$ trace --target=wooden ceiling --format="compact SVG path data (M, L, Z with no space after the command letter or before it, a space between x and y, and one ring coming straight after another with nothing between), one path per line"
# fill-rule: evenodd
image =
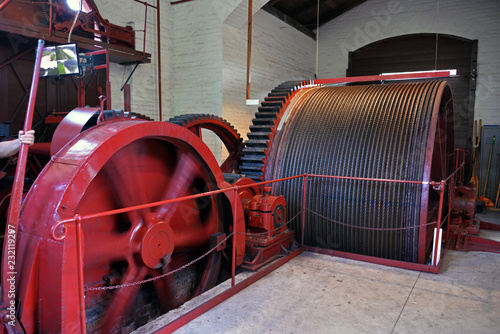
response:
M317 26L318 4L318 0L271 0L262 8L266 11L314 39L316 38L315 30ZM319 24L320 26L366 1L367 0L319 0Z

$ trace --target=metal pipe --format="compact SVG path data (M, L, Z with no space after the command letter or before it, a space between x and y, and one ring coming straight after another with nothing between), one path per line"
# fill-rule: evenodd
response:
M27 151L31 154L40 155L50 156L50 151L51 143L49 142L42 142L38 143L34 143L33 145L29 146L29 150Z
M442 213L444 198L444 190L446 186L446 181L442 180L440 184L439 194L440 196L438 213L437 224L437 231L435 241L435 249L433 261L434 265L438 265L437 257L438 251L438 247L442 247L439 244L440 241L438 237L442 217Z
M397 183L418 184L426 185L429 184L433 186L434 182L421 181L399 180L391 179L369 178L355 177L341 176L323 175L311 174L307 174L308 176L315 177L326 178L339 179L350 180L371 181L384 182Z
M307 179L307 175L305 175L303 181L303 192L302 211L302 225L301 242L301 246L304 246L305 226L305 215L306 199L306 195Z
M180 0L176 1L170 2L171 5L173 5L187 2L194 1L192 0Z
M13 231L14 240L18 230L20 211L24 185L24 181L28 150L28 145L21 144L16 167L16 171L8 210L7 221L7 226L9 231ZM39 79L40 67L44 44L44 40L38 40L37 50L28 105L23 130L25 133L31 129ZM3 247L3 251L1 278L2 290L2 303L0 309L5 310L8 305L9 307L14 299L8 297L13 293L7 288L9 280L7 280L9 276L15 277L16 274L15 263L12 267L7 260L8 248L9 243L5 241ZM8 327L3 316L7 314L2 310L1 315L6 327Z
M251 79L251 75L250 71L251 67L251 59L252 37L252 10L253 2L252 0L248 0L248 27L247 48L247 76L246 81L247 79L246 100L250 99Z
M304 250L310 252L344 258L365 262L395 267L432 273L438 273L440 268L443 261L439 262L438 266L432 266L424 264L403 261L388 259L365 255L358 254L339 251L308 246L304 246Z
M4 7L5 7L13 0L5 0L4 2L0 4L0 11L4 9Z
M147 23L147 12L148 6L145 6L145 14L144 25L143 48L143 53L142 57L145 58L145 53L146 41Z
M157 8L157 7L146 2L138 0L132 0L134 1L142 4L146 6L152 7L153 8Z
M446 231L447 235L450 235L450 227L451 215L450 215L452 208L452 199L454 195L453 193L455 190L455 180L452 178L450 181L448 199L448 209L447 222L447 226Z
M86 315L85 308L84 283L84 279L83 264L84 266L83 257L83 234L81 224L82 220L80 215L75 215L76 228L76 232L77 256L78 277L79 293L80 319L81 333L86 334Z
M236 225L237 209L239 200L238 191L238 186L234 187L233 198L234 207L233 210L233 233L232 251L231 272L231 287L234 287L235 283L235 279L236 259Z
M161 74L161 49L160 24L160 0L157 0L157 33L158 55L158 85L159 93L158 91L159 97L159 121L162 121L162 90L161 83L162 79Z
M106 60L106 92L107 102L106 100L107 105L107 109L110 110L112 109L111 98L111 88L109 64L110 64L109 57L109 49L107 49L105 50Z
M138 62L128 77L126 81L122 87L121 90L122 92L124 89L125 85L127 85L131 77L135 71L139 64L139 62Z
M315 85L349 83L357 82L376 81L394 80L415 79L433 78L446 77L450 77L453 73L450 71L437 71L435 72L421 72L402 74L375 75L369 76L360 76L340 78L320 79L316 79L311 82Z
M83 108L85 107L85 98L86 92L83 78L79 78L78 81L78 85L77 89L78 93L78 107Z
M157 206L188 200L219 194L237 189L248 188L265 184L270 184L303 177L308 174L302 174L300 175L269 181L238 186L215 190L203 193L197 194L155 202L123 208L85 215L82 216L82 221L110 216L128 212L140 210ZM60 220L52 227L51 231L53 239L59 241L64 239L66 235L66 231L64 230L62 235L58 236L55 233L59 227L68 223L75 223L75 217Z
M124 88L124 111L131 111L131 93L130 84L125 84L123 88Z
M32 47L20 53L12 58L7 60L3 63L0 65L0 69L1 69L10 64L14 61L18 59L32 51L35 48L33 47Z
M53 4L53 0L50 0L49 5L50 6L49 11L49 36L52 37L52 18Z
M82 220L94 219L128 212L138 210L140 210L157 206L188 200L214 195L237 189L247 188L255 186L266 185L299 178L308 177L306 176L313 177L352 180L399 183L418 184L437 186L446 182L461 169L465 166L462 164L459 168L452 173L448 178L439 182L429 181L414 181L389 179L371 178L351 177L326 175L308 174L304 174L268 181L226 188L188 196L150 203L102 212L82 216ZM61 225L68 223L75 222L75 218L68 218L66 219L60 220L53 226L52 230L53 232Z

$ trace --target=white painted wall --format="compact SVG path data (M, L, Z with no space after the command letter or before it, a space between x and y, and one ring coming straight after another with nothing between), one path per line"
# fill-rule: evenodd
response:
M324 78L345 76L348 63L348 52L353 51L363 46L379 40L401 35L417 33L440 33L454 35L470 39L478 39L478 71L475 110L475 119L483 119L483 124L500 124L500 1L494 0L480 0L476 1L462 0L369 0L361 5L320 27L319 36L319 77Z
M315 41L271 15L261 9L253 16L251 74L251 98L262 101L272 89L280 83L289 80L312 79L314 75L315 65ZM228 24L224 24L223 31L223 45L222 116L230 121L241 133L245 137L258 106L246 106L247 36L247 23L238 28Z

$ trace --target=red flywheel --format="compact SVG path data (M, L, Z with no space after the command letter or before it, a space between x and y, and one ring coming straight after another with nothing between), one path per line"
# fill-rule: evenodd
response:
M123 121L103 124L82 133L55 155L33 185L23 204L18 237L18 287L17 300L21 301L18 318L28 333L74 333L80 329L75 224L67 224L67 237L60 242L51 238L51 228L61 219L175 198L228 187L217 162L206 145L190 130L165 122ZM172 275L147 283L109 290L93 290L99 287L112 287L155 277L187 264L209 250L211 235L225 231L232 222L232 204L224 193L179 203L174 203L140 211L83 221L85 307L86 325L88 332L100 333L129 332L215 285L220 266L220 253L214 253Z

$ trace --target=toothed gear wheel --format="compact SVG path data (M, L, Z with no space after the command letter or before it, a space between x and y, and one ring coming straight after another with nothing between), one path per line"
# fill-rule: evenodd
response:
M286 107L296 91L306 85L310 84L310 81L288 81L279 85L272 90L264 100L256 113L248 134L248 140L244 141L243 155L241 158L240 172L250 178L257 182L264 181L264 171L267 160L267 156L269 152L269 148L274 136L278 125L285 111Z
M195 133L198 137L202 138L202 129L207 129L212 131L221 139L230 155L222 162L221 167L222 173L239 173L240 157L241 159L243 145L243 141L240 135L228 121L218 116L209 114L187 114L174 117L169 120L170 123L173 123L186 128Z
M148 116L138 113L119 110L105 110L104 113L105 121L110 121L120 119L124 119L128 120L132 119L143 120L151 121L155 120L153 119Z

